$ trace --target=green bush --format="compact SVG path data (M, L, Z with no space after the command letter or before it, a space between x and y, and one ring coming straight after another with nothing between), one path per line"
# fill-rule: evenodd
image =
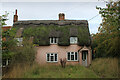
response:
M31 43L28 41L24 41L23 44L24 45L20 47L16 47L14 51L15 54L12 60L12 61L13 64L18 63L16 64L20 63L24 64L27 63L32 64L34 62L35 58L36 50L32 43Z
M117 58L98 58L92 61L92 65L90 67L96 74L103 78L118 78L119 76L118 77L119 72L118 69L119 71L118 60Z

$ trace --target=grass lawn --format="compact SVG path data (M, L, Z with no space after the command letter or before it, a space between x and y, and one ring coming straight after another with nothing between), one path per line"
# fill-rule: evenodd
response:
M70 65L65 67L67 68L63 68L59 65L52 65L40 66L36 64L36 65L31 66L33 67L28 67L28 66L23 68L23 69L19 67L16 67L16 69L13 69L9 74L4 77L8 78L99 78L93 71L88 68L78 65L72 65L74 66Z
M102 78L118 78L120 74L120 70L119 69L120 67L118 63L118 59L116 58L96 58L96 59L92 61L92 65L90 67L91 71L92 70L98 75Z
M41 66L37 64L33 64L32 66L25 64L24 66L23 64L21 65L18 64L13 67L13 69L11 69L7 74L6 73L4 77L7 78L118 78L120 74L119 68L118 65L118 59L114 58L100 58L96 59L92 61L92 65L88 68L84 67L80 65L67 65L66 68L63 68L59 65L47 65Z
M61 68L61 66L55 66L51 65L53 66L47 66L41 67L37 66L30 70L24 73L23 77L27 78L31 77L32 78L98 78L98 76L92 71L84 67L79 65L74 66L70 65L65 67L67 68Z

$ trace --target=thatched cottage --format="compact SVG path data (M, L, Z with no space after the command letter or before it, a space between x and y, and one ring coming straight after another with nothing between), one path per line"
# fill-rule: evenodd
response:
M16 9L16 13L14 16L14 22L13 26L18 28L18 33L17 31L18 36L16 36L16 37L20 43L23 39L22 38L23 36L29 38L33 38L33 42L36 46L37 48L36 61L40 64L60 64L60 59L66 59L66 64L78 64L86 66L89 66L91 63L91 40L89 31L88 22L87 20L71 20L65 19L65 15L64 13L60 13L59 15L59 19L57 20L31 20L19 21L18 18L17 14L17 10ZM19 46L23 44L21 43L17 44L19 45ZM20 34L21 33L23 34Z

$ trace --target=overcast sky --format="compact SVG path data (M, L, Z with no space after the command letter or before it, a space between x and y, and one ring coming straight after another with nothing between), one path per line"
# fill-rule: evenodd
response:
M0 0L2 2L94 2L103 1L103 0ZM105 1L107 0L104 0Z
M89 24L90 33L96 33L98 29L99 25L100 24L102 19L101 16L100 14L99 16L99 12L100 11L96 10L96 6L105 7L105 2L98 2L100 1L96 2L6 2L5 1L9 1L7 0L0 0L5 2L0 2L0 14L4 14L4 13L6 10L9 14L8 19L9 19L6 23L11 26L13 25L13 16L15 13L15 9L19 10L18 11L18 19L21 20L58 20L58 14L62 12L63 13L65 13L65 17L66 19L75 20L88 20ZM10 1L16 1L14 0L9 0ZM75 1L80 1L78 0L74 0ZM27 1L29 0L25 0L23 1ZM73 1L73 0L69 0L69 1ZM53 1L55 0L50 0ZM17 0L19 1L21 1L19 0ZM30 0L32 1L34 0ZM46 1L48 0L44 0ZM64 0L60 0L62 1ZM90 0L86 0L88 1ZM93 0L95 1L97 0ZM21 0L22 1L24 0Z

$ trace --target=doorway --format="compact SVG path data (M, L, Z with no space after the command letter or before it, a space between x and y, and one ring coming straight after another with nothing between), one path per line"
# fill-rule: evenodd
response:
M82 51L82 64L83 66L87 66L87 59L88 51Z

